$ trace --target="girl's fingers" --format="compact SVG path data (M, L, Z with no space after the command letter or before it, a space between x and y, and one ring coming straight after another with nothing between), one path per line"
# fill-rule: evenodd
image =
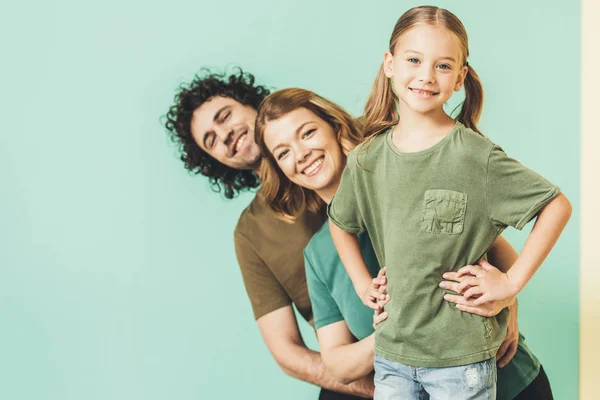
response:
M459 282L447 281L442 281L439 285L439 287L445 289L450 290L454 292L458 293L459 286Z
M482 271L482 267L478 265L468 265L464 267L463 267L457 271L457 273L458 277L462 276L466 274L470 274L475 276L479 276L480 275Z
M494 300L490 297L492 296L488 293L484 293L478 298L474 300L474 304L477 306L479 306L489 301Z
M466 277L460 282L458 286L458 290L455 291L458 293L465 293L469 287L478 286L479 284L479 280L475 277Z
M479 286L474 286L465 291L463 295L466 301L470 298L475 295L479 295L483 293L483 289ZM474 300L474 305L480 305L483 303L479 303L479 304L475 301Z

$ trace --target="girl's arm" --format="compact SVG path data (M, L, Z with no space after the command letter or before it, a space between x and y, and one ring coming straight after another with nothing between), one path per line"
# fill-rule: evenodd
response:
M350 277L356 292L366 306L374 309L378 309L377 300L381 300L385 299L385 295L377 291L378 285L381 283L380 278L372 278L362 255L356 234L345 232L329 219L330 233L341 260L347 272Z
M509 242L501 236L498 236L488 251L487 255L489 263L495 266L503 272L507 272L514 264L518 258L518 254Z
M458 271L459 276L469 273L475 276L464 279L459 286L459 292L464 293L464 297L467 301L472 295L481 295L474 301L474 305L480 305L486 302L497 300L505 300L515 296L523 289L545 259L556 242L571 216L572 206L566 197L561 193L546 205L539 213L537 219L521 253L509 271L504 273L488 265L476 266L467 266Z

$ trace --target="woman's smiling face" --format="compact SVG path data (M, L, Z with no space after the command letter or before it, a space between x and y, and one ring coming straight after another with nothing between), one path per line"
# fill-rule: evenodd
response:
M266 125L264 133L264 141L269 151L273 156L283 173L293 182L298 185L314 191L327 202L333 197L338 186L345 163L345 156L338 141L336 133L328 123L311 111L305 108L298 108L275 120L269 121Z

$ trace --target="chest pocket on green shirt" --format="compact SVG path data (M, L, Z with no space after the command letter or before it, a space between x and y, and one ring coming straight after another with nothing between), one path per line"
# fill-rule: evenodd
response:
M460 192L442 189L434 189L425 191L421 222L421 230L426 232L438 234L459 234L463 232L465 215L467 204L467 195Z

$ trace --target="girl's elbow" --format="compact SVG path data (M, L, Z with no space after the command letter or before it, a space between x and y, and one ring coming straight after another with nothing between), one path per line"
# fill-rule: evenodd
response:
M572 214L572 210L573 208L571 203L565 195L561 193L557 198L558 200L559 198L561 208L564 214L566 219L569 220Z

